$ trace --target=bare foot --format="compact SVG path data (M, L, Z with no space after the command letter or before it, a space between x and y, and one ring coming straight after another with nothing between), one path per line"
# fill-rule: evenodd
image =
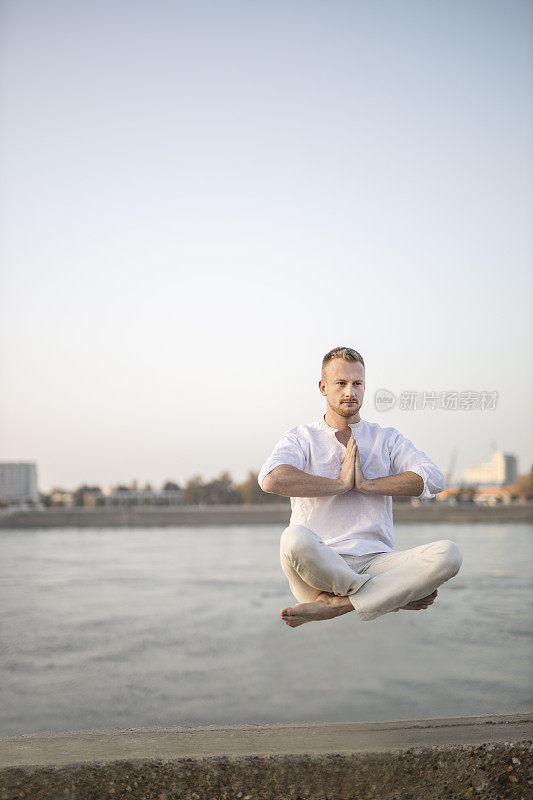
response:
M414 601L412 601L404 606L400 607L401 609L410 610L421 610L426 608L433 603L438 593L436 589L434 592L427 596Z
M283 621L291 627L296 627L310 621L324 620L332 618L354 610L353 606L348 598L344 596L338 596L324 592L317 596L315 601L304 603L300 603L293 607L284 608L280 613Z

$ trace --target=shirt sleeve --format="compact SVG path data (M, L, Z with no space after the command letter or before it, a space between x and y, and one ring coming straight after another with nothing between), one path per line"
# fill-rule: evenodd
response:
M295 431L291 429L284 434L275 447L271 454L260 469L258 476L258 483L262 489L262 483L267 474L277 467L284 464L296 467L297 469L304 470L307 460L306 454L303 443Z
M396 432L392 442L390 454L391 462L391 474L396 475L410 470L421 476L424 482L424 488L418 499L431 499L444 490L446 482L443 474L424 452L417 450L413 443L400 433Z

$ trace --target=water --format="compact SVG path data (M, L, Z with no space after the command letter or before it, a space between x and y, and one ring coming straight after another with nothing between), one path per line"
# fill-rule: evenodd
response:
M533 526L526 524L396 526L397 550L439 539L454 539L465 557L459 575L441 587L435 604L426 611L401 611L364 623L353 612L331 620L289 629L278 615L282 607L295 603L279 564L279 541L282 525L153 529L76 529L0 531L0 735L120 727L323 721L367 721L523 711L532 707L531 655Z

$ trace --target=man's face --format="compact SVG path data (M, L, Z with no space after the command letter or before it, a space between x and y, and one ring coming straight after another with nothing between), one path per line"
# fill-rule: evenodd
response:
M360 362L350 362L336 358L329 362L326 368L324 378L319 381L319 389L326 398L328 408L343 417L350 417L358 414L363 401L365 386L365 368Z

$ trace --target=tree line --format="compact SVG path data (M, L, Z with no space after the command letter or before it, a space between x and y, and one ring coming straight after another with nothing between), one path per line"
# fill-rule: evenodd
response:
M280 496L263 492L257 481L258 473L250 470L246 479L240 483L235 484L229 472L225 471L211 481L205 481L201 475L197 474L187 480L183 487L172 481L167 481L157 495L160 500L166 492L173 493L180 492L178 504L188 505L221 504L263 504L284 502L285 498ZM40 493L40 501L45 507L67 505L84 506L87 494L92 494L94 498L92 505L101 506L107 504L101 487L84 484L71 492L57 488L48 493ZM143 496L142 503L152 503L153 489L148 482L142 489L134 488L135 492ZM113 496L131 493L132 488L125 485L117 485L113 490ZM172 504L177 504L175 499Z
M266 504L274 502L283 502L284 498L276 495L263 492L259 486L257 479L258 473L249 470L247 478L239 484L234 483L229 473L224 471L215 479L205 482L199 474L190 478L183 487L181 500L183 504Z

